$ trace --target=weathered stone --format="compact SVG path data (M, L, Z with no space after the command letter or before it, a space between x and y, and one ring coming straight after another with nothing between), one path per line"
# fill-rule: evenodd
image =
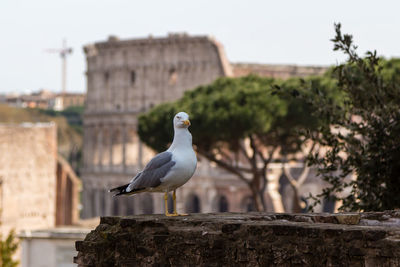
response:
M359 223L360 225L371 226L378 226L382 224L380 221L372 219L361 219Z
M75 247L79 253L75 260L80 266L400 266L400 228L377 226L356 225L334 223L316 223L315 218L329 218L326 214L275 214L257 214L197 214L186 217L170 218L160 215L124 217L119 219L102 219L103 224L87 235L85 241L77 242ZM337 217L337 213L330 216ZM298 222L300 215L302 221ZM351 219L350 223L356 222Z
M123 228L133 226L135 223L136 225L136 221L135 219L127 218L122 218L120 221L120 226Z
M360 214L336 214L335 216L339 224L356 225L359 223L360 219Z
M61 225L70 225L77 222L79 214L78 209L79 184L80 182L67 162L57 153L57 128L55 123L51 122L47 123L26 123L16 124L0 123L0 195L1 209L0 218L1 224L0 233L5 237L12 229L17 233L23 231L30 232L31 230L52 228Z
M388 215L384 215L386 216L381 218L384 220L363 219L361 219L359 223L359 225L374 226L378 226L393 227L395 228L400 227L400 218L393 218L389 217L388 219Z
M119 222L120 221L120 217L101 217L100 220L100 224L114 225L115 224Z
M230 234L239 229L241 225L242 224L236 223L234 224L227 224L223 225L221 231L223 232L221 233L226 233Z
M299 222L306 222L311 223L313 222L312 218L311 218L307 216L300 216L296 215L298 216L294 216L294 221Z
M313 221L319 223L338 223L336 217L331 214L317 214L313 216L312 217Z

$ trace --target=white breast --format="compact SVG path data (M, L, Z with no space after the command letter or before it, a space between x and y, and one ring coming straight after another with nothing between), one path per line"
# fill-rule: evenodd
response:
M172 160L176 162L176 163L166 177L162 179L162 185L161 185L163 189L171 190L175 190L176 188L181 186L187 182L193 175L195 171L197 163L197 159L195 153L191 147L188 149L175 149L174 151L170 151L173 153Z

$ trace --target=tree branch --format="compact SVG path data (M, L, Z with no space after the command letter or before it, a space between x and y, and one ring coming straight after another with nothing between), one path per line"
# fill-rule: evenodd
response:
M303 170L298 180L297 181L297 186L300 187L304 183L308 176L310 169L306 163L303 164L305 165Z
M235 168L239 170L240 171L248 173L253 173L252 169L238 166L232 166Z
M254 168L258 170L257 165L257 158L258 150L256 146L254 138L253 138L251 134L249 137L250 141L250 147L252 148L253 152L253 154L251 158L251 163Z
M242 140L239 144L239 149L243 154L245 157L249 162L251 165L251 159L247 152L247 151L243 143L243 142Z
M310 169L308 166L306 161L304 161L304 167L297 181L290 172L290 167L288 166L286 154L284 157L284 162L282 167L284 172L290 183L293 187L298 188L304 183L308 176L310 171ZM316 146L316 142L314 141L307 155L308 155L313 152L313 151Z
M215 155L209 152L207 153L203 153L199 152L209 160L214 162L218 164L217 165L226 170L238 176L238 178L244 182L249 185L250 183L250 181L243 176L243 175L238 169L231 165L223 161L216 158Z
M304 183L308 176L310 169L306 161L304 161L304 168L298 180L297 179L297 184L299 187ZM316 142L314 141L307 155L310 155L313 151L316 146Z
M290 170L286 161L285 163L283 163L282 167L283 171L289 182L294 188L298 188L298 184L297 182L290 172Z
M281 147L277 146L274 146L271 152L268 151L268 159L266 159L264 163L267 164L268 164L272 161L274 153Z
M259 153L261 159L263 163L263 166L261 170L262 174L263 182L263 184L260 190L263 192L265 191L267 184L267 176L266 174L269 163L271 162L273 157L272 157L275 152L278 148L278 146L275 146L272 151L272 153L269 153L268 152L269 156L267 159L260 150Z
M219 154L220 154L226 159L230 162L232 163L234 162L232 158L219 147L220 148L217 148Z

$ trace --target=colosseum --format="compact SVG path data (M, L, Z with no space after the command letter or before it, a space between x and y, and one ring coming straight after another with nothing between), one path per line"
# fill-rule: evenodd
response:
M199 85L210 83L220 76L240 76L252 73L270 77L283 78L321 74L325 71L326 67L229 63L221 43L208 36L190 36L186 34L171 34L164 38L147 37L142 39L120 40L112 35L107 41L91 44L84 47L87 60L87 99L84 117L84 166L82 171L83 189L82 203L83 207L82 217L87 218L96 216L153 213L164 213L162 194L142 194L131 197L112 198L107 189L128 182L155 153L140 142L137 133L137 116L155 105L180 98L186 90L192 89ZM252 209L250 194L246 185L228 173L201 159L194 176L187 184L178 190L178 210L188 212L245 211ZM268 190L279 190L277 182L281 172L279 167L269 169L272 179ZM270 211L279 211L283 208L271 201L267 205ZM309 179L310 186L319 187Z

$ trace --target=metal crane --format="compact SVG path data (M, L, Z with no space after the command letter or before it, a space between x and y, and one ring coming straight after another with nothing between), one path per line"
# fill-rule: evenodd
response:
M59 54L62 60L62 85L61 83L62 94L65 94L66 92L66 77L67 73L66 72L67 60L67 56L73 52L72 48L67 47L67 43L65 39L63 39L62 46L61 48L51 49L46 49L45 51L49 53L55 53Z

